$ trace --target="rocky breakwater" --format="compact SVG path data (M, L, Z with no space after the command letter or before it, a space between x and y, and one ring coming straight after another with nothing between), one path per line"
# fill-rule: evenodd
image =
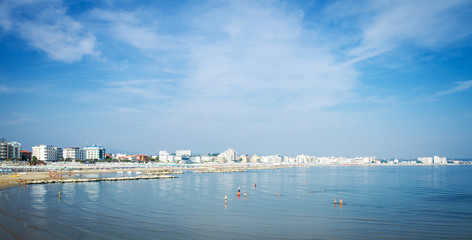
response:
M30 180L26 180L22 182L25 184L38 184L59 183L76 183L89 182L110 181L116 181L137 180L153 179L168 178L175 178L175 176L173 175L160 174L158 175L143 175L132 177L121 177L99 178L72 178L46 179Z
M247 172L247 170L246 169L234 168L207 168L209 169L196 170L193 172L198 173L222 173L239 172Z
M177 174L183 174L183 171L169 170L163 169L165 170L159 169L161 170L157 170L145 171L140 174L143 175L160 175Z

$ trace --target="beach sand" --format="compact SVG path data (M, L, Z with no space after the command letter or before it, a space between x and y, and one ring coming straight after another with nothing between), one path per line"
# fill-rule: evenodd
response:
M0 175L0 190L11 187L18 186L20 185L19 180L19 179L24 180L32 180L49 179L49 173L47 172L26 172L24 173L16 173L10 174Z

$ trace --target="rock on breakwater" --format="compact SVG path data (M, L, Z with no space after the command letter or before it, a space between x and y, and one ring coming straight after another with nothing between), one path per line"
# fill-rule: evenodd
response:
M198 173L221 173L238 172L247 172L247 170L245 169L226 168L225 168L221 169L211 169L197 170L193 172Z
M77 178L55 179L49 179L29 180L25 180L24 183L27 184L38 184L59 183L75 183L88 182L109 181L118 181L135 180L150 179L171 178L175 178L175 176L173 175L141 175L143 176L129 177L123 177L101 178ZM11 182L14 183L16 182Z

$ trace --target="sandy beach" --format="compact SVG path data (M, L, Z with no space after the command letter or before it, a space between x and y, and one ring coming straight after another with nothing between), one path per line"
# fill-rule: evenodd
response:
M280 167L281 166L265 165L256 165L252 166L242 165L207 165L193 166L189 165L175 166L138 166L130 164L122 164L118 165L114 164L99 164L94 166L88 165L74 165L72 167L82 170L71 170L71 174L102 173L124 171L138 171L143 173L165 174L181 173L182 170L195 170L196 172L207 173L230 172L235 172L244 171L252 169L271 169ZM49 175L49 171L44 171L44 168L39 172L40 167L37 168L33 167L34 171L18 171L0 175L0 190L16 186L19 186L21 181L43 180L52 179ZM55 179L69 179L69 170L64 170L62 177L56 177ZM72 165L67 165L54 166L66 169Z
M19 180L36 180L49 179L49 173L47 172L23 172L21 173L16 173L0 175L0 190L11 187L17 186L21 185L20 184Z

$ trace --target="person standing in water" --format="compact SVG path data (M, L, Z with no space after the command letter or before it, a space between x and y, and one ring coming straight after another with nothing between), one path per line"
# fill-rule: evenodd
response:
M226 194L225 197L225 204L227 204L228 198Z
M237 192L239 198L240 196L240 187L238 187L238 194Z
M60 199L62 195L61 196L61 191L59 189L58 196Z
M336 206L337 203L336 198L334 198L334 203Z

